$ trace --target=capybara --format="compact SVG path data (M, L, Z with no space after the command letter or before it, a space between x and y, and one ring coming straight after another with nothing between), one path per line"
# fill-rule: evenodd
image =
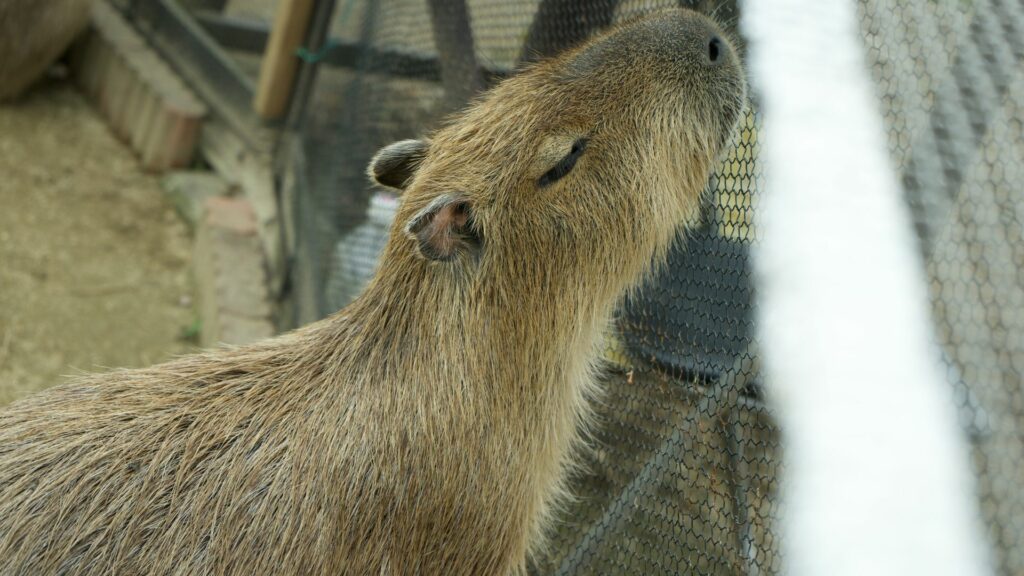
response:
M483 575L524 574L531 554L540 551L588 422L603 339L619 301L658 267L681 227L699 218L701 192L745 105L745 81L731 44L712 21L694 12L672 8L623 25L559 56L530 66L484 95L425 139L400 141L379 151L368 171L381 184L404 190L375 278L352 304L324 320L256 345L215 350L148 368L86 376L14 404L0 414L0 574Z
M92 0L1 0L0 5L0 102L16 98L44 75L46 71L88 25Z

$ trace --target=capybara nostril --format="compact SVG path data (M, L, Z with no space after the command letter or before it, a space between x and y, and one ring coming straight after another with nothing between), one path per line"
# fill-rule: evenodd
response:
M713 65L718 64L723 60L723 52L725 48L721 39L717 35L713 35L708 42L708 62Z

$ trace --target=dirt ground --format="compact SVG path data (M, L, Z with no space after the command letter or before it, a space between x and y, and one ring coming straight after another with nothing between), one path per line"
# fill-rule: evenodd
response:
M16 104L0 106L0 406L29 393L64 381L68 375L112 367L149 365L191 349L183 335L194 320L189 264L191 243L188 231L160 190L159 178L142 172L130 151L116 140L93 109L68 82L49 79Z

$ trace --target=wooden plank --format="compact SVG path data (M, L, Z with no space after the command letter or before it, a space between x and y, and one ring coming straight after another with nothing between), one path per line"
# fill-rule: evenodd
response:
M314 0L280 0L274 22L263 58L253 106L258 115L265 119L280 119L286 111L292 93L299 62L296 52L303 42L310 23L310 18L313 12Z

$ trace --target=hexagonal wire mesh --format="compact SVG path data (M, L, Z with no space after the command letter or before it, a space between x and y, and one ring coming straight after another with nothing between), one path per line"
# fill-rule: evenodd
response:
M747 250L757 237L751 223L759 185L757 103L753 103L733 149L709 182L709 203L703 225L680 241L666 273L621 307L594 447L573 483L577 498L563 514L548 554L532 568L539 574L701 574L774 573L781 567L777 538L773 533L780 462L779 433L761 399ZM889 134L890 153L901 177L931 281L934 319L965 432L972 440L981 507L1001 573L1024 574L1024 461L1020 438L1024 428L1024 275L1022 128L1024 114L1024 6L1005 0L862 0L859 9L864 45ZM464 3L434 0L339 0L331 41L354 48L350 66L321 68L301 140L305 161L292 211L299 234L292 277L306 321L330 313L354 298L370 275L388 230L395 200L373 189L364 177L365 164L380 145L424 133L477 90L513 72L520 62L556 52L604 27L651 9L681 3L670 0L470 0ZM735 31L736 2L680 2L710 13Z

